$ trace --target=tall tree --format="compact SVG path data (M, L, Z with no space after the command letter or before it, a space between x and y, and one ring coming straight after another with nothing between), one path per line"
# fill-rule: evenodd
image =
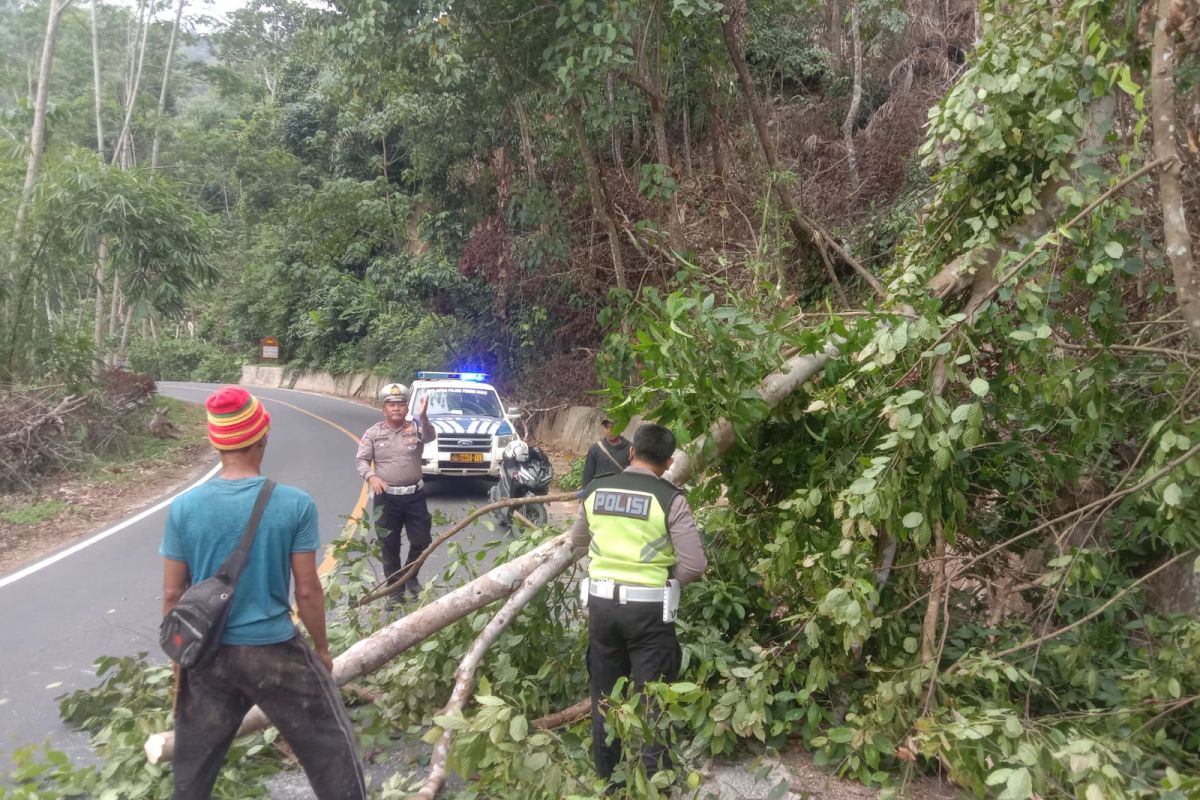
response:
M1176 132L1184 128L1177 115L1174 82L1176 48L1173 44L1173 34L1183 20L1176 10L1180 4L1174 0L1157 0L1152 49L1151 77L1153 145L1155 156L1168 165L1158 173L1159 198L1161 203L1165 252L1173 273L1177 302L1193 342L1200 346L1200 277L1195 268L1182 183L1180 179L1182 165L1175 142Z
M98 12L97 8L99 0L93 0L91 4L90 24L94 91L94 101L96 140L96 148L100 159L104 161L104 145L102 103L102 91L100 57L98 30Z
M177 38L186 0L178 0L176 9L176 13L170 34L165 57L161 87L159 96L152 143L150 165L152 170L158 167L161 136L161 132L173 65Z
M31 130L29 137L27 165L10 244L12 251L10 257L10 266L17 260L20 249L27 217L37 182L45 147L47 106L59 25L62 15L73 0L51 0L47 5L47 20L38 72Z
M850 103L842 128L843 140L846 151L851 182L851 192L857 192L861 185L853 136L854 128L858 117L862 95L863 62L861 37L860 0L851 0L850 19L852 50L852 90Z
M778 151L770 132L767 113L760 99L745 59L745 46L747 19L745 0L731 0L726 6L727 15L721 28L729 57L737 75L742 94L752 119L770 176L770 185L778 199L801 252L819 256L840 304L847 305L848 299L828 253L833 240L800 210L787 183L775 175L779 167ZM850 264L879 291L878 282L851 257L840 251L841 260ZM785 287L778 287L781 293Z

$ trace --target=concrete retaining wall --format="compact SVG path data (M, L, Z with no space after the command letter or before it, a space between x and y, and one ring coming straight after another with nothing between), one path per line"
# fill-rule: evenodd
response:
M578 454L584 454L591 445L602 436L603 431L600 425L605 416L605 412L599 409L583 406L568 406L538 416L529 427L529 436L537 441L559 449ZM641 417L634 417L626 428L626 434L630 435L641 422Z
M354 374L337 376L324 372L295 372L288 375L283 367L264 365L244 365L242 371L241 384L248 386L295 389L360 399L374 403L382 386L392 382L382 377L365 374Z
M301 372L286 374L284 367L265 365L245 365L242 370L241 385L296 389L358 399L374 403L382 386L392 381L374 375L360 374L336 376L323 372ZM525 420L528 435L539 443L580 455L603 434L600 424L605 412L594 408L583 406L569 406L542 414L531 420ZM631 432L641 422L640 418L634 418L627 429Z

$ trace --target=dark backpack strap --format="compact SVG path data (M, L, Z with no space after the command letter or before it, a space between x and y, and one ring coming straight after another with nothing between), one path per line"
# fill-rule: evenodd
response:
M276 484L273 480L267 478L257 496L249 519L238 546L223 563L217 571L217 575L223 575L231 586L235 587L248 560L249 552L256 534L263 513Z
M607 446L606 442L603 438L597 441L601 451L615 467L617 467L618 472L622 471L625 467L622 466Z

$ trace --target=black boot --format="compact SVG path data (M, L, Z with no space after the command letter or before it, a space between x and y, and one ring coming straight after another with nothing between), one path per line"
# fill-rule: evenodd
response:
M404 585L404 592L408 597L415 598L419 596L422 588L417 578L413 576L406 581Z

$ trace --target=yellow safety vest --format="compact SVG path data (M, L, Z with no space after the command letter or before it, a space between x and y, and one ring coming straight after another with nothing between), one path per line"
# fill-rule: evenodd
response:
M626 471L596 479L589 484L584 502L584 510L591 533L589 578L601 580L611 580L621 584L648 586L664 586L668 580L669 568L676 563L676 555L667 527L667 515L674 498L683 492L666 480L650 475Z

